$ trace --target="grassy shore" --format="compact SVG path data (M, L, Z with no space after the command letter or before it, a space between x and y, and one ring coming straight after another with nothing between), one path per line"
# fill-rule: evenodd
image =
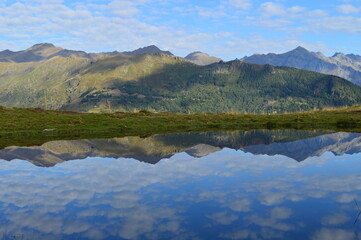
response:
M34 109L0 108L0 148L6 146L13 145L19 145L40 144L46 141L60 139L100 138L130 136L148 136L154 134L177 132L213 131L232 130L277 129L327 130L355 132L361 132L361 106L350 107L298 113L280 114L213 114L209 113L205 114L189 114L155 113L144 111L135 113L91 114L56 111L46 111L39 109Z

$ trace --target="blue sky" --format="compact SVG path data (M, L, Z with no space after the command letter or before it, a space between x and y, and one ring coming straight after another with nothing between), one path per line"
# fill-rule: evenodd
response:
M1 0L0 5L0 49L20 50L41 42L50 42L64 48L92 52L116 50L120 51L131 50L144 46L154 44L162 49L170 51L179 56L184 56L193 51L202 51L228 60L241 57L255 53L282 52L288 51L298 46L302 46L313 51L320 51L327 55L331 55L335 52L355 53L361 55L361 0L329 0L325 1L295 0L217 0L200 1L184 0L86 0L81 1L57 0Z

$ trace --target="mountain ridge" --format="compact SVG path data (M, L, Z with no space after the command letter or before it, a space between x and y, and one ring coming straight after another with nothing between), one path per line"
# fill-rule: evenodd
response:
M347 106L361 103L361 88L341 78L304 70L284 67L274 67L270 65L259 65L246 63L238 60L214 63L206 66L198 66L182 58L161 53L153 55L123 55L107 56L93 60L79 57L67 58L58 56L41 62L9 63L0 63L0 104L9 107L38 107L87 112L131 111L142 109L158 111L189 113L204 112L269 112L301 111L328 107Z
M8 49L0 52L0 62L12 62L19 63L30 62L34 62L48 60L54 57L58 56L67 58L68 57L77 57L91 59L95 59L100 57L109 56L122 55L127 55L131 56L145 54L161 54L173 55L171 52L167 51L160 50L157 46L153 45L148 46L131 51L118 52L118 51L109 52L89 53L84 51L72 50L65 49L58 47L51 43L39 43L32 46L27 49L15 52Z
M153 55L154 54L164 54L172 56L174 55L171 52L167 51L160 50L157 46L153 45L149 45L151 46L148 46L136 49L137 50L121 52L121 54L132 56L136 55L149 54Z
M303 47L299 46L291 51L279 54L272 53L264 54L255 54L248 57L244 57L240 60L250 63L259 64L270 64L276 66L285 66L314 71L326 74L329 74L341 77L353 82L361 86L361 56L350 54L336 53L331 57L327 57L319 52L312 52Z
M14 53L10 51L0 52L0 55L10 55L14 59L23 62L0 62L0 104L9 107L35 107L86 112L135 111L142 109L156 111L187 113L212 112L216 113L227 112L242 113L246 112L259 113L291 112L361 104L361 88L339 77L288 67L275 67L269 64L258 65L236 60L227 62L221 61L205 65L197 65L186 59L176 56L153 45L122 54L118 52L93 54L80 51L73 51L60 48L48 43L34 45L26 50ZM292 51L302 55L322 56L318 53L311 53L300 47ZM291 53L295 62L301 59ZM337 54L337 58L342 59L344 55ZM27 61L33 58L40 61Z

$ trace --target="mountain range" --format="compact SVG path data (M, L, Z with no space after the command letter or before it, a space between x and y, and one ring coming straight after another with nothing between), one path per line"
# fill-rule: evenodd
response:
M91 59L95 59L100 57L120 55L124 55L133 56L143 54L157 54L164 53L162 54L174 55L168 51L162 51L157 47L153 45L131 51L120 52L116 51L110 52L92 53L88 53L83 51L79 51L69 50L54 46L53 44L47 43L39 43L41 44L36 44L29 48L25 50L14 52L9 50L5 50L0 52L0 62L12 62L19 63L30 62L34 62L46 60L55 57L63 57L67 58L72 57L77 57Z
M312 52L302 47L298 47L291 51L281 54L276 54L272 53L266 54L255 54L249 57L242 58L242 61L255 64L270 64L276 66L285 66L299 68L337 76L344 78L356 84L361 85L361 56L350 54L336 53L331 57L327 57L319 52Z
M109 52L89 53L83 51L79 51L69 50L57 47L50 43L39 43L41 44L36 44L29 48L25 50L13 52L8 49L0 52L0 62L13 62L18 63L31 62L35 62L50 59L57 56L66 58L71 57L78 57L90 59L94 59L102 57L119 55L123 55L132 56L146 54L154 55L159 54L164 54L168 55L173 56L172 52L160 50L157 46L153 45L148 46L144 47L131 51L118 52L118 51ZM211 64L217 62L221 61L222 59L215 57L199 51L197 51L187 55L185 59L190 60L189 61L202 66Z
M320 156L326 152L332 152L336 155L352 154L361 152L361 135L354 133L330 133L322 131L298 131L294 130L272 131L259 130L246 132L241 131L229 132L185 133L152 136L147 138L133 137L106 139L78 140L70 140L54 141L45 143L40 146L24 147L11 146L0 150L0 159L8 160L19 159L28 161L38 166L50 167L62 162L71 160L84 159L90 157L119 158L133 158L137 160L149 163L154 164L165 158L169 158L175 154L182 152L197 158L202 157L221 150L227 148L249 152L253 154L272 155L281 155L289 157L297 161L302 161L313 156Z
M246 63L245 59L226 62L203 53L197 52L187 55L188 59L176 56L167 51L162 51L154 45L129 52L88 53L81 51L70 51L47 43L35 45L23 51L13 52L6 50L0 53L0 104L9 107L35 107L86 112L98 112L146 110L188 113L203 112L274 112L297 111L361 104L361 88L339 77L288 67L277 67L267 64L262 65ZM296 52L307 52L299 48ZM357 55L351 57L357 60Z

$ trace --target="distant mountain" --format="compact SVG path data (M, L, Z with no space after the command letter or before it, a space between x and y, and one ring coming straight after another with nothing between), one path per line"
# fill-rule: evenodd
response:
M47 142L40 146L26 147L19 147L13 146L0 150L0 159L8 160L19 159L28 161L38 166L50 167L62 162L71 160L84 159L88 157L131 158L152 164L155 164L165 158L169 158L177 153L184 152L194 157L202 157L221 150L227 148L249 152L256 154L279 155L287 156L298 161L302 161L313 156L319 156L326 152L332 152L337 155L350 154L361 152L361 134L351 133L334 133L330 134L326 132L302 131L291 130L273 131L258 130L246 132L241 131L231 132L189 133L184 133L152 136L147 138L133 137L106 139L59 141Z
M222 60L222 59L212 56L209 55L205 53L197 51L189 54L184 58L188 60L189 60L194 63L201 66L210 65L208 64L216 63Z
M56 56L67 57L75 57L92 58L88 53L81 51L74 51L63 49L59 47L55 47L53 44L45 43L40 43L42 44L37 44L27 49L22 51L14 52L7 50L0 52L0 62L14 62L18 63L27 62L32 62L45 60Z
M8 50L1 51L0 54L0 59L1 59L5 58L10 57L16 54L16 52L11 51L7 49Z
M361 104L361 88L341 78L293 68L251 64L240 61L220 62L205 66L198 66L182 58L160 53L152 55L146 54L132 56L122 55L110 56L94 59L90 59L79 57L66 58L58 56L39 62L13 63L0 63L0 104L9 107L42 107L46 106L50 109L58 109L89 112L129 111L144 109L160 111L188 113L189 112L275 112L310 110L315 108L334 107Z
M347 54L346 56L356 62L360 62L361 64L361 56L353 54Z
M331 57L325 57L322 53L318 52L311 52L302 47L299 47L291 51L281 54L276 54L272 53L266 54L257 54L247 57L242 58L242 61L255 64L270 64L276 66L285 66L299 68L337 76L344 78L357 84L361 86L361 56L350 54L337 53Z
M55 57L62 57L66 58L71 57L75 57L91 59L95 59L100 57L120 55L120 54L133 56L137 55L146 54L157 54L164 53L162 54L174 55L168 51L163 51L154 45L138 49L133 51L127 52L120 52L116 51L112 52L90 53L87 53L83 51L79 51L69 50L54 46L53 44L47 43L41 43L33 46L25 50L14 52L9 50L5 50L0 52L0 62L13 62L17 63L30 62L34 62L46 60Z
M160 50L157 46L152 45L150 46L149 46L137 49L138 50L131 51L121 52L121 54L128 55L128 56L132 56L146 54L154 55L155 54L164 54L173 56L173 54L172 53L168 51L164 51Z

